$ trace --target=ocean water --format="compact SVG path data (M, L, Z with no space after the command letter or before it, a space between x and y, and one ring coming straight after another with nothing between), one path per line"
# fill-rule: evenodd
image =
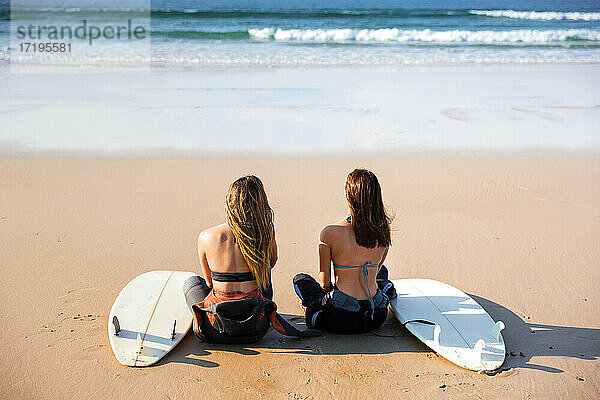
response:
M224 0L211 2L186 0L126 1L122 2L84 1L59 2L0 0L0 61L16 63L41 62L72 63L90 62L113 65L149 63L164 65L261 65L394 64L537 63L600 63L600 1L596 0L527 0L439 0L427 1L349 0L345 1L269 0L256 1ZM11 15L25 23L33 21L58 24L76 22L84 18L106 23L133 16L148 18L151 44L147 51L139 53L139 47L116 44L112 41L99 41L93 46L84 46L77 52L66 56L22 54L15 50L16 44L10 40Z
M401 151L515 151L543 149L598 152L600 145L600 1L462 0L427 1L351 0L344 1L270 0L254 1L128 0L112 1L92 0L0 0L0 135L0 148L34 151L195 151L211 153L251 152L275 154ZM42 26L77 27L83 23L101 27L121 26L130 19L149 33L143 40L123 39L73 40L73 52L22 52L17 27Z

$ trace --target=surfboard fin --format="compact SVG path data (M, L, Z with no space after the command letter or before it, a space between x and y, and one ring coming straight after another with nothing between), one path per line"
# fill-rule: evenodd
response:
M487 345L483 339L479 339L475 344L473 348L475 352L476 360L479 360L482 370L486 370L487 368L484 363L482 357L482 352L483 348Z
M176 320L174 320L173 328L171 338L172 342L175 338L176 334Z
M141 337L140 333L138 333L137 336L137 345L138 349L137 353L139 356L142 352L142 348L143 349Z
M474 349L480 353L482 351L486 344L484 340L483 339L479 339L475 344Z
M436 324L434 330L434 342L436 346L439 346L439 339L441 332L441 328L440 326Z
M114 327L114 335L117 336L118 336L121 330L119 321L116 315L114 317L113 315L112 323Z
M500 336L500 332L505 328L505 324L501 321L497 321L499 322L496 322L490 331L490 336L496 340L497 341L499 341Z

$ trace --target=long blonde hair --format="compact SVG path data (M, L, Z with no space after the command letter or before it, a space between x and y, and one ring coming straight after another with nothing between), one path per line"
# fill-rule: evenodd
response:
M238 179L230 185L226 198L226 220L235 237L243 258L257 282L259 287L265 289L268 285L272 255L270 246L274 236L273 211L270 206L261 180L252 174Z

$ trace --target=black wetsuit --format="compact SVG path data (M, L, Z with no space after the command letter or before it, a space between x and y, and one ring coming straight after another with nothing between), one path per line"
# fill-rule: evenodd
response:
M277 313L277 306L272 300L273 292L269 274L268 288L262 290L256 289L250 292L232 291L218 291L209 287L204 279L199 276L193 276L187 279L183 288L186 301L194 316L193 331L200 340L216 343L252 343L263 337L271 325L278 331L285 335L303 337L320 336L320 331L312 329L298 330ZM211 272L212 281L231 282L242 282L255 280L251 273L225 273Z
M342 292L335 287L329 291L325 291L314 278L307 274L302 273L295 276L293 282L294 289L302 301L303 305L306 309L306 325L310 328L325 330L335 333L348 334L366 332L377 328L386 320L389 298L395 297L395 290L392 283L388 279L388 274L386 266L381 266L377 275L378 292L372 296L372 302L368 300L359 300Z

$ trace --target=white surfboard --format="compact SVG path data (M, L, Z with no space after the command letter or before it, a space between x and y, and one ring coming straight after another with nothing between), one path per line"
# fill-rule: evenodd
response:
M500 367L505 359L505 346L501 331L505 327L502 321L494 322L487 312L469 296L460 290L442 282L426 279L401 279L393 281L398 296L390 302L390 306L397 319L413 334L430 348L443 357L457 365L473 371L491 371Z
M192 325L193 315L187 306L183 292L183 285L186 279L196 273L177 271L151 271L138 276L129 282L121 291L117 297L110 311L108 322L108 329L109 341L116 358L122 365L139 367L152 365L163 357L181 341Z

